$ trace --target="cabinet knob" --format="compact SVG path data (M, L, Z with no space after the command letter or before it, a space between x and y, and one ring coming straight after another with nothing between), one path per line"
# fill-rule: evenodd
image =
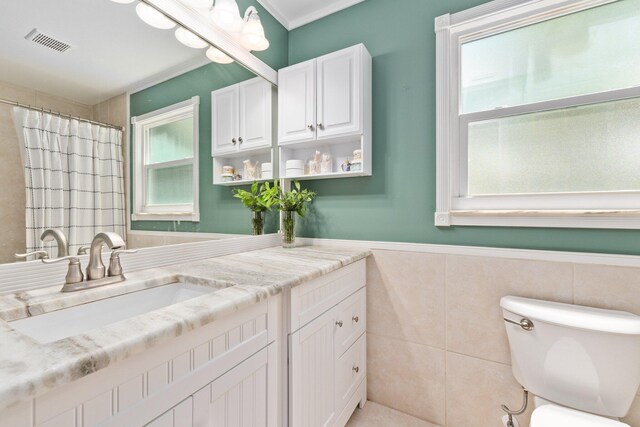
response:
M353 367L352 370L356 373L360 372L359 371L359 367L357 366Z
M343 326L343 322L340 320L341 321L337 321L336 324L337 326L341 327Z
M242 144L243 142L243 138L241 137L239 137L239 143Z
M324 125L321 123L320 122L317 126L318 129L324 129Z
M314 128L313 124L310 124L307 126L309 130L313 131L314 129Z
M232 140L232 144L235 145L237 141L236 140L234 137Z
M356 323L360 322L359 321L359 316L355 316L351 318L353 319L352 320Z

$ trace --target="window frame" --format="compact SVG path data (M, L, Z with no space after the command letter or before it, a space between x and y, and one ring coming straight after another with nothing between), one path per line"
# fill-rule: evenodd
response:
M200 222L199 200L199 96L195 96L190 99L138 116L131 118L133 141L133 211L131 215L132 221L185 221ZM187 118L192 118L193 124L193 157L189 158L151 164L145 163L149 138L149 129ZM180 166L193 164L193 204L147 205L147 182L149 170L174 166Z
M437 147L436 176L437 186L435 225L441 227L456 225L483 226L590 228L611 228L640 229L640 191L583 192L466 196L467 148L468 123L472 122L601 103L640 97L640 86L519 105L472 113L460 113L460 68L461 46L465 43L621 0L495 0L480 6L457 13L440 16L435 20L436 40L437 129Z

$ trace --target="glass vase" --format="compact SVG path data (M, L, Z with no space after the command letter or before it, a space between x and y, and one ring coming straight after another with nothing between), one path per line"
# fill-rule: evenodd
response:
M261 235L264 233L265 213L264 211L252 211L252 235L256 236L257 235Z
M282 211L282 244L284 248L291 248L295 247L295 211Z

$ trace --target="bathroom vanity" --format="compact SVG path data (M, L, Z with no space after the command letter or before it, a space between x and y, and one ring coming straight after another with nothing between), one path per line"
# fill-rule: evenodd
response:
M343 426L357 405L366 402L365 259L367 251L310 247L293 249L269 248L129 274L127 282L84 291L62 294L56 287L0 296L0 378L0 400L2 407L0 426L87 427L101 425L126 426L303 426L310 425Z

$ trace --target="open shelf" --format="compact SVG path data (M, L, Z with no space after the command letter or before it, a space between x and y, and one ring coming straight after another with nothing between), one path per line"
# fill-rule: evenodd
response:
M337 178L341 178L371 175L371 160L370 151L365 151L363 145L363 136L359 136L348 139L343 139L336 143L336 141L316 141L297 144L280 145L280 158L279 167L281 179L292 179L303 180ZM308 162L313 159L317 150L322 154L327 153L331 154L332 162L331 172L316 174L308 174ZM361 170L357 171L343 171L341 167L344 161L353 159L353 150L362 150L362 156ZM299 175L287 175L286 166L286 160L302 160L305 166L305 174Z
M229 155L220 155L213 157L213 185L230 186L248 185L256 181L264 182L273 178L262 178L262 165L265 163L272 163L273 173L273 177L277 177L277 165L273 161L273 148L262 149L247 151L243 151L239 153L233 153ZM244 160L248 160L253 164L259 161L259 173L256 179L246 179L244 169ZM235 173L241 175L243 179L236 181L222 181L222 171L224 166L231 166L235 169Z
M251 185L255 182L261 183L264 182L269 181L273 181L270 179L258 179L254 180L245 180L226 182L219 182L215 185L231 187L236 186L242 186Z
M365 173L361 171L355 172L337 172L321 174L313 174L290 176L284 176L280 178L284 179L307 180L320 179L341 178L345 178L363 176L370 176L370 174Z

